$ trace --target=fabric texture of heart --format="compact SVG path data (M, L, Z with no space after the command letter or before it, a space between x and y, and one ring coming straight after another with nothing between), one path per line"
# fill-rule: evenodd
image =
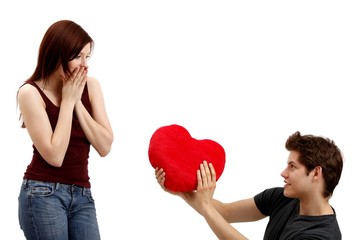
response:
M216 180L218 180L222 174L225 166L225 152L222 146L218 143L209 139L201 139L201 140L193 138L185 128L179 125L174 124L158 128L153 134L150 140L148 152L149 161L154 169L157 167L162 168L166 174L165 181L165 187L169 190L179 192L187 192L196 190L197 186L197 176L196 172L199 168L201 163L205 160L213 165L216 172Z

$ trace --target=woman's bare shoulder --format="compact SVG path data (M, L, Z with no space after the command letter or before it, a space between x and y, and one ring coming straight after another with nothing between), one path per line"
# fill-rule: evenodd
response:
M22 98L27 98L31 96L39 96L39 92L38 91L33 85L29 84L23 84L23 85L19 87L18 91L18 95L17 95L19 100L24 99Z
M100 84L97 78L88 76L87 79L87 83L88 89L90 100L91 100L97 97L102 95L102 92Z

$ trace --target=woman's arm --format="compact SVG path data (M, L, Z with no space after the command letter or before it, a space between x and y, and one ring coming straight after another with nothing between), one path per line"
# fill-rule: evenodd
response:
M74 81L64 82L62 97L58 119L54 131L52 129L46 110L46 105L37 89L33 86L29 84L26 84L21 87L18 92L17 98L23 121L28 131L30 137L34 145L44 159L51 165L55 167L61 167L69 144L74 106L81 96L86 80L85 76L86 72L82 70L76 70L74 76Z
M81 100L76 103L75 108L75 112L79 120L81 126L87 138L96 151L98 152L100 156L104 157L110 152L114 136L108 116L106 110L103 96L102 92L101 87L97 79L90 77L88 77L87 81L89 94L92 110L92 117L83 105Z

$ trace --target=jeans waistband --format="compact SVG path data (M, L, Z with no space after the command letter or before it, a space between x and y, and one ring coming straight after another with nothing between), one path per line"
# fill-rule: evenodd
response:
M67 184L55 182L51 182L35 180L27 179L23 179L22 185L28 185L30 183L35 183L49 185L54 187L54 189L62 189L60 188L69 189L79 189L85 191L85 190L89 191L91 189L89 188L84 187L74 184Z

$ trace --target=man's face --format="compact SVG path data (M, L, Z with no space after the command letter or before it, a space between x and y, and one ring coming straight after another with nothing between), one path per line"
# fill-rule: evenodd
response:
M301 164L298 160L299 156L299 153L295 151L290 151L287 162L287 166L281 173L281 175L284 179L285 184L284 187L284 194L286 197L297 198L304 198L311 195L312 187L312 173L307 173L305 166Z

